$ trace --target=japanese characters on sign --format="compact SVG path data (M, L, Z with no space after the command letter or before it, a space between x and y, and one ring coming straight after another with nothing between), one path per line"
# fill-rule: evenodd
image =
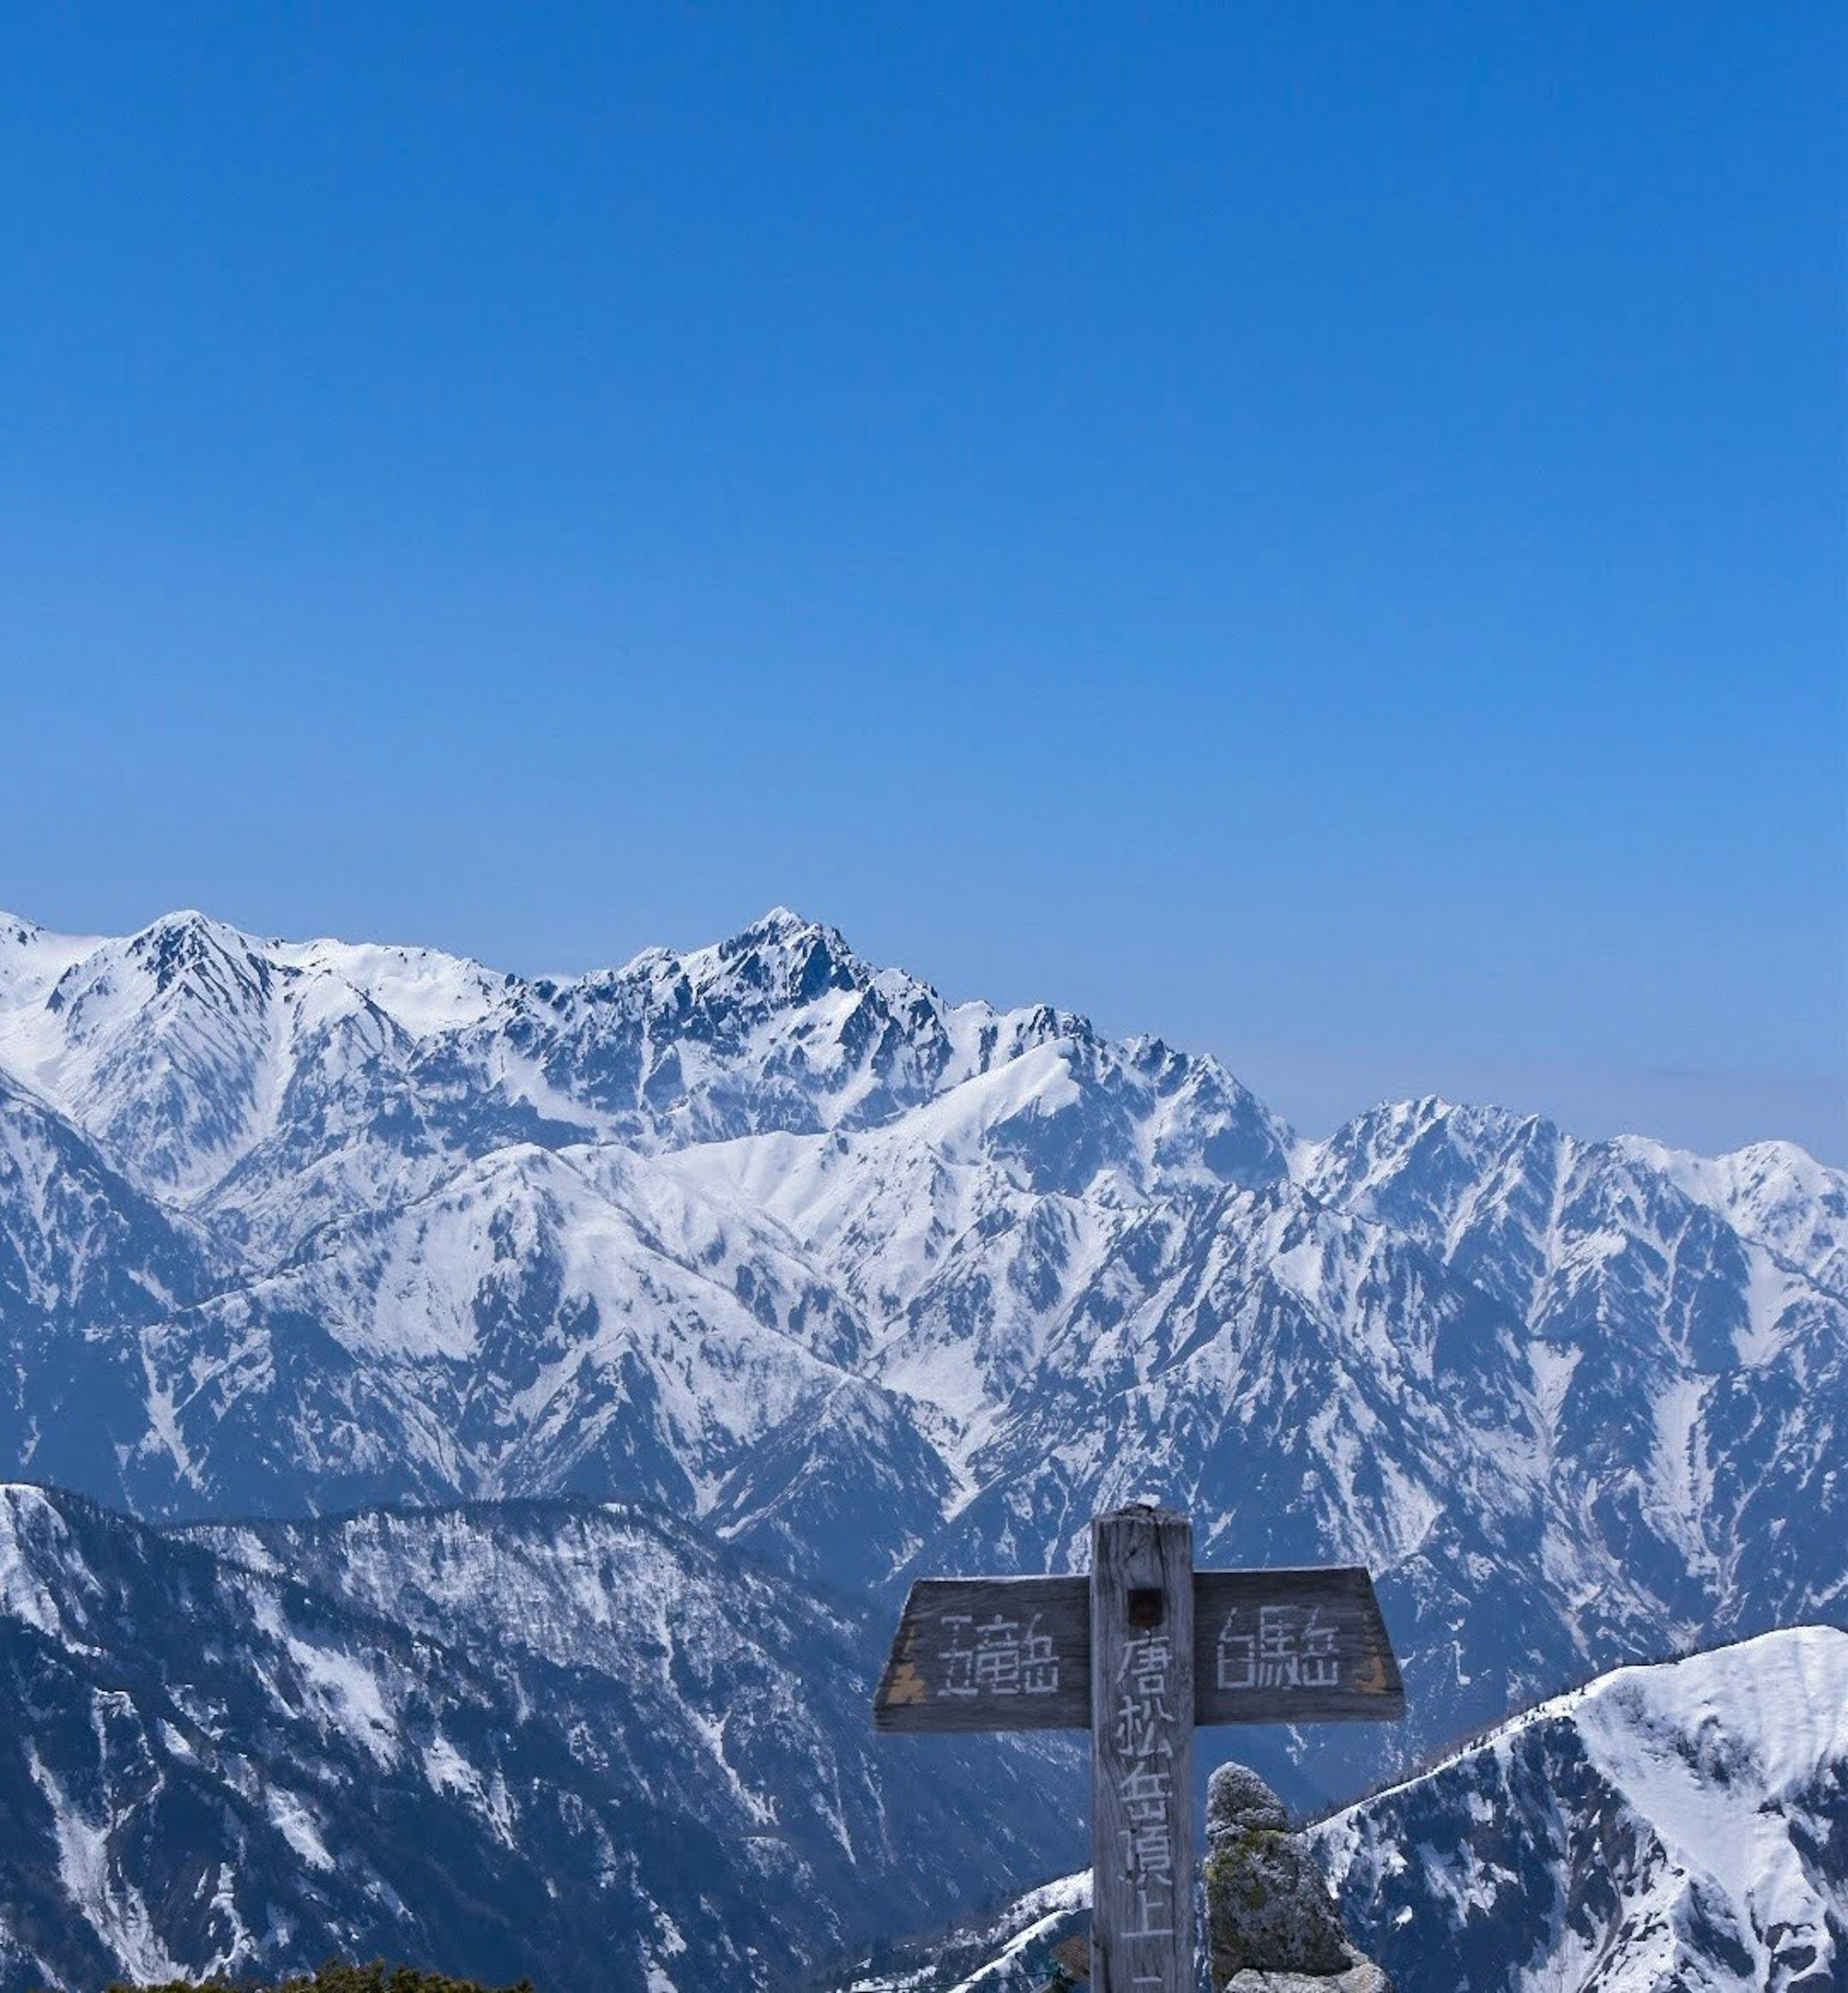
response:
M1367 1573L1357 1567L1195 1573L1196 1618L1196 1721L1201 1723L1393 1719L1402 1714L1403 1698L1398 1671Z
M925 1580L914 1584L875 1699L874 1724L884 1730L977 1730L1088 1726L1090 1722L1089 1584L1083 1577L1042 1577L1013 1579Z
M974 1730L1091 1727L1089 1580L1068 1576L919 1581L912 1588L875 1701L874 1721L883 1730ZM1367 1572L1357 1567L1194 1572L1193 1721L1203 1724L1392 1719L1403 1712L1398 1671Z
M1097 1517L1092 1524L1091 1636L1093 1708L1092 1764L1093 1985L1096 1993L1184 1993L1194 1982L1192 1749L1196 1643L1194 1637L1190 1526L1184 1516L1141 1503Z
M1317 1607L1265 1605L1228 1613L1217 1638L1215 1687L1223 1691L1301 1687L1331 1688L1340 1687L1340 1658L1336 1650L1337 1628Z
M1171 1641L1163 1632L1144 1632L1131 1639L1123 1650L1113 1738L1123 1824L1124 1865L1130 1881L1134 1915L1124 1937L1131 1939L1171 1937L1176 1930L1177 1878L1175 1874L1175 1713L1169 1703L1173 1659Z
M1005 1618L998 1612L980 1619L974 1613L945 1613L939 1622L950 1639L942 1652L945 1673L939 1693L947 1697L1054 1696L1059 1689L1060 1663L1051 1634L1041 1630L1042 1615L1033 1612L1023 1625L1018 1618Z
M1092 1575L921 1580L913 1584L874 1701L874 1725L886 1731L969 1731L1069 1727L1091 1732L1093 1922L1090 1978L1100 1993L1186 1993L1193 1978L1191 1746L1196 1724L1392 1719L1404 1714L1400 1675L1368 1574L1360 1567L1195 1571L1190 1527L1183 1516L1140 1503L1097 1518L1092 1526Z

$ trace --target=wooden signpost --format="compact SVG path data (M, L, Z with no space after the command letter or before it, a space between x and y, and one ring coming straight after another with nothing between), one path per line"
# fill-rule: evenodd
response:
M1091 1575L919 1581L912 1586L874 1699L874 1727L886 1733L1067 1728L1091 1731L1093 1884L1091 1993L1193 1993L1194 1967L1192 1735L1196 1724L1396 1720L1405 1711L1401 1677L1367 1571L1361 1568L1194 1571L1189 1522L1166 1510L1134 1506L1093 1521Z

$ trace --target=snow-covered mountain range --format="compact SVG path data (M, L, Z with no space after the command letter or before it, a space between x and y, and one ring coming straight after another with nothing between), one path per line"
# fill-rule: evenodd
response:
M651 1499L839 1589L879 1589L922 1567L1066 1567L1095 1508L1148 1489L1196 1516L1202 1561L1367 1561L1377 1573L1427 1742L1624 1656L1843 1612L1848 1593L1848 1179L1775 1143L1713 1162L1635 1140L1585 1143L1539 1120L1429 1100L1376 1110L1319 1143L1300 1140L1217 1063L1146 1039L1111 1043L1069 1013L949 1003L914 977L863 962L835 932L780 911L719 945L563 982L519 979L426 949L262 941L189 913L124 939L74 938L0 921L0 1325L19 1357L0 1385L0 1465L161 1519L562 1493Z
M1067 1851L1070 1794L1025 1745L879 1753L864 1721L864 1613L765 1571L661 1512L624 1505L534 1503L426 1512L367 1511L335 1522L153 1530L64 1493L0 1485L0 1988L99 1988L115 1976L310 1966L332 1952L444 1958L489 1978L615 1993L785 1984L870 1933L939 1919L960 1906L970 1872L1027 1879ZM974 1818L957 1800L977 1773L996 1812Z
M1412 1711L1406 1725L1230 1738L1297 1801L1334 1800L1598 1668L1848 1611L1848 1179L1784 1144L1699 1159L1637 1138L1590 1143L1538 1120L1429 1100L1380 1108L1319 1142L1297 1137L1218 1063L1146 1038L1114 1042L1069 1012L949 1003L916 978L862 961L835 932L779 911L721 944L564 981L515 978L428 949L263 940L187 913L124 938L72 938L0 918L0 1476L67 1486L152 1522L328 1515L362 1505L555 1498L649 1503L843 1605L870 1675L897 1591L923 1571L1073 1567L1096 1509L1148 1493L1193 1514L1201 1563L1366 1562L1374 1570Z
M1333 1815L1309 1833L1356 1938L1408 1993L1835 1993L1848 1981L1848 1632L1803 1626L1665 1663L1619 1669L1527 1711L1427 1772ZM1032 1890L991 1914L918 1945L886 1946L837 1983L861 1993L1022 1993L1043 1976L1051 1946L1088 1922L1089 1874L1082 1872Z

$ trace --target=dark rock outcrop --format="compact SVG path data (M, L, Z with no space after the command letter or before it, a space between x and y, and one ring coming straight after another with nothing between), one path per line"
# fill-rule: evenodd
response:
M1349 1942L1327 1885L1311 1853L1291 1829L1281 1800L1255 1772L1235 1762L1216 1769L1210 1783L1207 1808L1208 1849L1204 1866L1209 1950L1213 1985L1222 1993L1391 1993L1390 1981Z

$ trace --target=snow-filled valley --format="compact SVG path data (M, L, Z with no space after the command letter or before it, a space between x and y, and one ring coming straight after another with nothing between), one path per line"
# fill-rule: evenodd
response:
M517 978L423 949L266 941L187 913L124 938L70 938L0 918L0 1477L68 1488L152 1523L229 1526L137 1539L247 1573L273 1555L289 1581L490 1665L489 1609L416 1622L329 1550L343 1525L287 1522L380 1504L650 1503L686 1542L830 1613L864 1697L892 1603L916 1573L1074 1567L1093 1512L1145 1492L1193 1515L1199 1563L1368 1563L1404 1666L1412 1717L1401 1730L1251 1732L1238 1746L1299 1803L1333 1801L1596 1670L1848 1612L1848 1180L1784 1144L1701 1159L1637 1138L1591 1143L1533 1118L1428 1100L1381 1107L1320 1141L1296 1135L1217 1063L1148 1039L1110 1041L1069 1012L950 1003L915 977L863 962L836 932L780 911L721 944L564 981ZM1076 1855L1076 1828L1028 1808L1008 1872L968 1874L967 1900ZM56 1643L32 1615L68 1608L28 1564L2 1564L9 1629ZM671 1986L710 1984L718 1941L665 1908L687 1951L647 1954ZM111 1858L67 1825L54 1872L97 1898ZM768 1805L816 1803L813 1766L788 1737ZM296 1668L282 1699L295 1721L341 1702L340 1679ZM299 1795L272 1824L308 1866L319 1828ZM641 1881L621 1913L640 1933L666 1899ZM1076 1789L1057 1747L1035 1775L1053 1800ZM121 1897L110 1930L163 1928ZM998 1815L1014 1760L992 1752ZM522 1590L522 1623L552 1612Z

